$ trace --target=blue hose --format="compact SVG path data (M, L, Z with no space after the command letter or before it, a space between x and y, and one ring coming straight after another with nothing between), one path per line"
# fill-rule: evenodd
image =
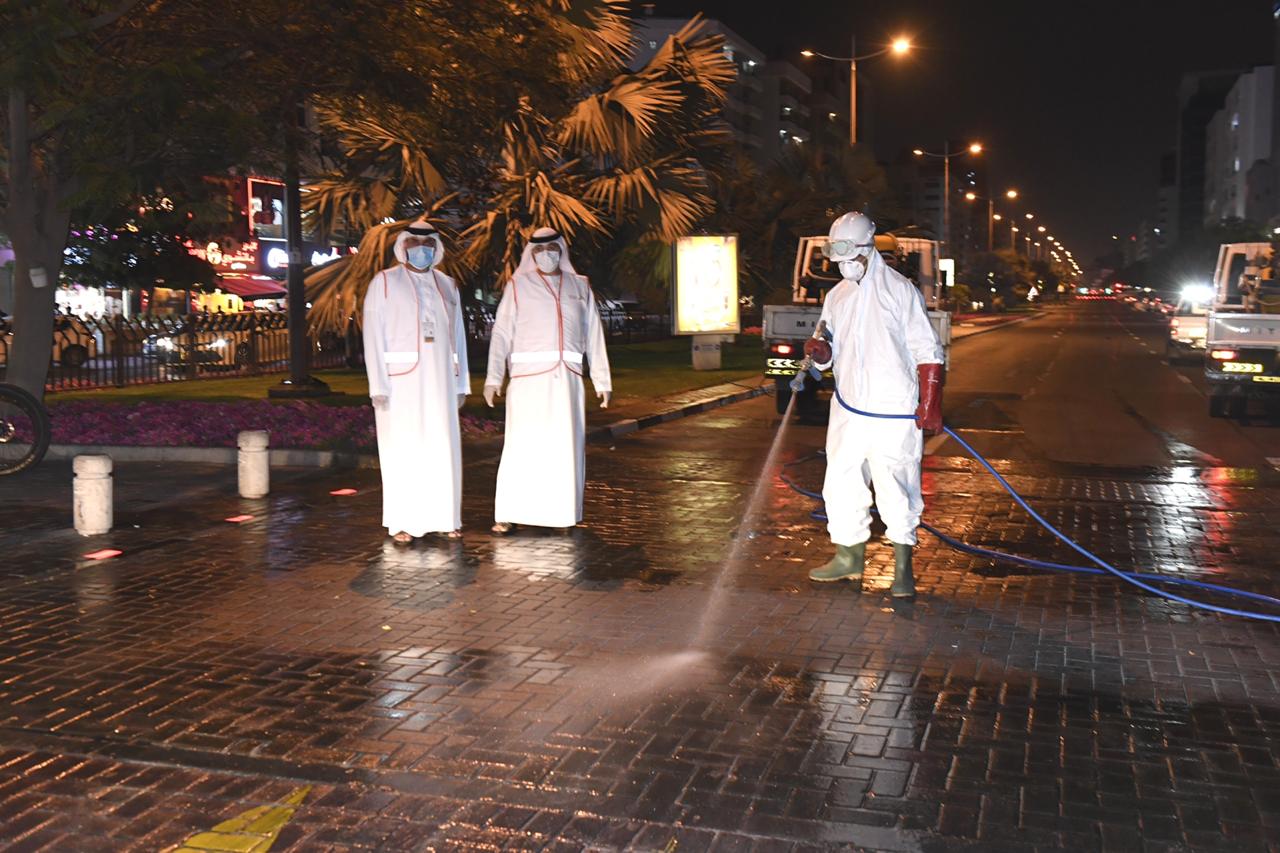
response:
M922 522L922 527L950 547L965 553L1042 569L1089 574L1110 574L1125 582L1157 596L1208 611L1271 622L1280 622L1280 616L1237 609L1201 602L1151 586L1152 582L1186 586L1211 592L1248 598L1280 607L1280 599L1265 595L1190 579L1147 573L1125 572L1116 568L1071 539L1036 512L993 466L953 430L944 426L944 433L954 440L991 475L1028 514L1047 531L1098 566L1077 566L1036 560L969 545ZM861 416L885 419L914 419L915 415L895 415L866 412L853 407L844 401L837 386L834 397L844 409ZM822 494L803 489L783 473L781 480L798 493L822 501ZM814 517L825 521L825 515L815 512ZM807 460L802 459L789 463L785 468Z

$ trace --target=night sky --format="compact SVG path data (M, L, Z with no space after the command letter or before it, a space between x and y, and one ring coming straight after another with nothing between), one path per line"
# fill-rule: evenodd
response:
M817 0L658 0L655 14L681 16L700 11L721 21L773 57L806 67L798 52L807 45L834 55L847 55L850 34L856 32L860 53L872 50L900 32L910 35L918 49L905 61L886 57L860 65L858 73L875 77L875 146L880 159L889 159L902 147L940 148L943 139L978 139L987 145L996 192L1009 185L1022 189L1026 203L1084 263L1110 250L1112 233L1131 233L1154 206L1160 154L1174 148L1177 86L1182 72L1272 64L1275 54L1271 0L896 0L892 2L821 2Z

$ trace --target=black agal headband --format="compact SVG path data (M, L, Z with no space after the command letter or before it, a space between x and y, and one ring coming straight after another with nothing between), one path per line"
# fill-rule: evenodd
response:
M408 226L407 233L418 236L432 236L438 234L438 231L431 226L421 227Z
M560 235L557 233L553 233L545 236L534 236L530 238L529 242L534 245L543 244L554 242L560 239Z

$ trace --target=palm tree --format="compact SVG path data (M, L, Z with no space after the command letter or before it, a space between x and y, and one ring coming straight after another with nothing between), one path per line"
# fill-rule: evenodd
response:
M714 209L710 169L722 158L729 138L719 114L735 72L718 36L701 34L702 23L695 19L665 42L642 68L630 72L625 63L632 50L632 27L623 0L543 0L528 7L544 17L557 48L545 69L532 57L527 73L548 78L526 82L510 114L493 117L498 130L493 148L473 147L470 156L458 156L464 140L450 157L417 141L434 138L420 130L445 124L440 118L399 106L344 103L317 107L317 118L341 151L344 165L310 185L303 204L318 228L363 234L359 253L312 271L308 281L314 323L327 327L343 326L358 308L365 285L386 261L393 235L418 210L458 237L449 262L479 281L500 285L512 272L530 231L545 224L573 239L596 243L622 230L642 241L669 241L691 230Z

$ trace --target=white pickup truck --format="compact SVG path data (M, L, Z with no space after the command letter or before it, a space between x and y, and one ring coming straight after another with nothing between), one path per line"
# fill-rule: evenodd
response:
M781 415L786 412L791 400L792 392L789 384L800 367L805 340L812 336L821 314L823 298L840 279L836 266L823 255L822 249L828 239L824 236L801 237L793 270L792 303L787 305L765 305L763 315L763 338L766 360L764 375L774 378L776 411ZM914 280L922 288L927 305L936 303L938 242L920 237L884 234L876 236L876 248L901 272ZM950 312L930 309L929 316L949 361L951 337ZM814 412L818 406L818 385L809 377L797 400L798 413L803 417ZM831 375L828 370L822 383L822 387L830 387Z
M1250 399L1280 394L1280 281L1274 276L1272 244L1259 242L1221 245L1214 281L1215 293L1213 307L1208 316L1206 338L1205 373L1210 389L1210 416L1243 418Z

